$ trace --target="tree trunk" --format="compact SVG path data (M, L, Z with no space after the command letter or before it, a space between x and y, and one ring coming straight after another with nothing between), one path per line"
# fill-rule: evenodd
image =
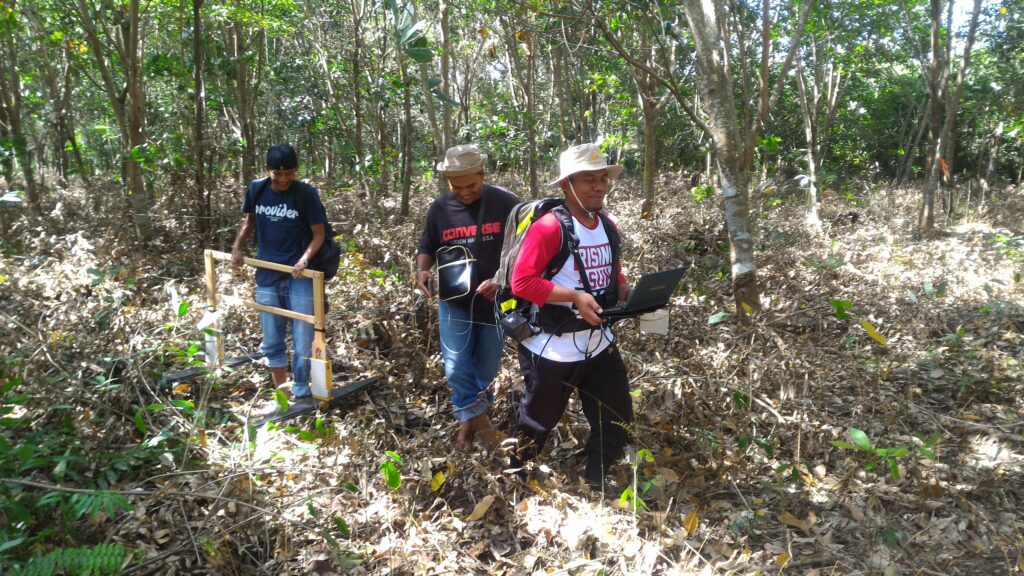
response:
M91 175L82 155L81 150L78 144L72 103L72 96L75 85L73 80L72 67L68 64L63 71L60 105L64 115L65 139L70 144L77 172L85 185L90 186Z
M144 184L141 165L135 160L133 152L140 151L146 142L145 127L145 95L143 84L141 61L142 43L140 28L140 0L131 0L128 27L128 37L126 43L128 58L126 64L126 88L129 106L128 110L129 152L126 161L130 200L130 205L133 212L136 231L140 240L149 241L153 235L153 223L150 211L152 204L149 190Z
M53 159L58 171L58 177L60 184L66 186L69 172L69 160L65 144L67 130L64 111L61 100L61 93L57 79L59 73L62 77L65 74L56 67L52 66L45 69L42 73L45 78L46 90L49 100L49 106L53 124L47 132L53 152ZM48 61L53 61L53 55L40 43L41 49L41 56Z
M942 147L940 142L942 127L944 80L946 69L943 55L944 51L941 44L942 10L944 0L931 0L931 56L928 79L929 95L929 114L928 171L927 180L922 192L922 201L918 222L918 233L923 236L931 233L934 228L934 204L935 194L938 188L941 168L941 157Z
M685 0L684 9L695 43L698 68L703 79L701 86L709 116L707 128L713 138L725 207L725 219L729 237L734 296L741 321L748 315L761 310L752 235L749 230L748 188L750 175L742 170L741 144L732 82L727 67L729 61L722 32L725 23L721 19L724 12L719 5L701 0Z
M450 23L450 4L445 0L440 0L439 10L440 14L441 46L441 92L445 99L442 109L443 151L455 145L452 124L451 102L452 89L452 81L450 67L452 49Z
M238 22L232 22L228 28L229 39L227 43L230 59L234 66L234 85L236 93L239 130L243 145L241 172L242 183L246 184L255 179L257 170L261 166L258 162L256 148L255 88L247 55L252 46L257 46L262 58L262 50L259 46L259 32L254 42L247 38L244 25Z
M996 177L996 173L998 168L998 160L1000 149L1000 144L1004 127L1004 123L1000 120L992 132L988 140L988 157L984 168L979 178L981 197L982 204L989 195L990 188ZM1017 187L1019 188L1020 184L1020 173L1018 173Z
M659 116L656 103L641 95L641 101L644 119L644 154L642 184L642 193L641 218L646 219L652 218L655 202L655 188L657 149L656 124Z
M18 41L14 30L3 34L2 57L0 64L0 93L6 113L10 134L18 161L23 173L26 200L30 208L34 210L39 209L40 195L36 185L31 152L22 124L21 115L22 111L21 84L18 68ZM15 14L17 9L16 0L8 0L8 10Z
M528 36L527 44L526 71L527 83L526 90L527 112L526 116L528 152L528 179L531 197L538 198L540 193L539 178L539 167L537 129L537 106L535 90L536 64L532 42Z
M565 150L572 144L571 115L568 99L568 92L566 85L565 65L566 51L562 42L556 42L552 49L551 57L552 63L552 97L557 106L557 118L555 122L557 127L558 140L556 148L560 152Z
M806 222L813 232L821 232L821 223L817 208L817 137L816 133L818 107L817 91L815 87L813 97L808 90L802 60L797 59L796 76L800 108L802 113L806 146L806 156L808 168L808 185L807 195L808 209L806 217Z
M206 189L205 182L205 110L204 57L203 43L204 39L201 11L204 0L193 0L193 57L194 79L194 136L193 151L195 159L194 163L195 195L197 200L196 228L201 236L205 236L210 230L210 217L212 213L211 199Z
M12 137L9 128L10 124L9 115L6 104L6 98L0 96L0 141L11 141ZM10 185L14 177L15 164L12 157L8 155L3 155L0 159L0 169L7 185Z
M536 118L536 100L533 88L535 75L535 62L531 37L530 33L519 29L518 23L510 18L506 18L503 23L506 30L506 48L512 71L511 75L520 89L526 109L522 119L523 127L527 134L527 149L526 166L531 198L537 198L539 194ZM522 42L525 48L525 62L519 51L519 42Z
M647 69L633 69L633 75L636 80L640 102L644 120L643 133L644 157L643 165L641 218L646 219L652 218L655 205L658 149L657 130L657 122L661 111L655 91L656 81L647 70L653 68L655 59L653 50L648 33L648 29L645 25L639 32L641 36L641 49L642 57L646 59Z
M409 216L411 187L413 176L413 133L414 127L412 117L411 79L402 47L399 45L396 50L396 57L401 74L402 88L402 111L403 109L401 136L401 161L400 176L402 188L401 197L400 214L403 218Z
M956 135L958 120L959 103L962 95L966 73L970 64L972 51L982 6L982 0L975 0L961 62L952 90L947 90L945 113L945 120L941 140L945 146L941 156L946 160L947 170L946 174L951 182L955 169L957 140ZM952 210L952 191L947 204L947 211Z
M365 5L359 0L351 0L353 46L349 59L350 71L352 116L354 120L353 134L354 138L353 145L356 157L357 179L362 190L369 194L366 178L366 150L364 140L362 121L363 114L362 93L362 58L364 38L363 22Z
M130 194L130 189L127 164L131 149L130 144L127 105L128 93L122 88L128 84L126 79L116 78L107 62L121 62L121 72L127 74L126 66L129 59L126 53L126 47L123 38L113 46L101 39L97 30L94 18L85 0L77 0L76 5L78 22L81 26L86 38L104 90L118 124L120 139L119 143L121 176L124 194ZM98 209L106 199L97 192L92 197L93 208ZM122 35L127 35L129 31L122 26Z
M898 170L898 174L896 185L900 186L910 180L910 176L913 168L914 162L928 123L928 112L930 109L927 99L922 109L916 130L910 134L904 148L904 156Z

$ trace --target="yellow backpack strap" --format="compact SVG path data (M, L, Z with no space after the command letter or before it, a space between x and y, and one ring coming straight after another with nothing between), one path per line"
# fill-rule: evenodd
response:
M526 217L522 219L517 227L516 236L521 235L530 224L532 221L535 210L535 204L530 210Z

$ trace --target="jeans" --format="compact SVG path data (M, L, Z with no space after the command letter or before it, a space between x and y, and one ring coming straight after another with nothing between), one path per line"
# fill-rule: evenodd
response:
M455 416L458 421L463 422L487 412L493 400L493 392L490 385L498 371L504 346L503 335L499 326L481 323L478 319L472 317L470 310L441 301L439 311L440 344L446 379L451 390Z
M288 367L288 358L286 341L287 323L292 323L293 356L293 381L292 392L295 397L311 396L309 384L310 359L314 328L311 323L260 311L260 320L263 332L263 340L259 350L266 356L270 368ZM270 286L256 286L255 301L260 304L282 308L305 314L313 314L313 287L312 280L307 278L297 279L289 276Z

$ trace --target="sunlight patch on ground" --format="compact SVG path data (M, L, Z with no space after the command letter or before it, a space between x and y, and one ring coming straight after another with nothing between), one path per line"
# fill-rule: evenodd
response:
M992 436L982 436L978 435L970 439L970 447L974 464L980 467L991 469L995 468L1020 466L1024 461L1024 456L1011 450L996 438Z

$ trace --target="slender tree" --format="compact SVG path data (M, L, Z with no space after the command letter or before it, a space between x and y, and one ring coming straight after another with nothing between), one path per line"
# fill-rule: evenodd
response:
M732 282L739 317L761 310L757 284L753 237L750 229L748 197L751 172L757 140L769 112L777 103L782 91L782 85L794 58L810 9L810 2L804 3L789 40L790 47L776 74L777 80L773 90L770 83L772 23L769 0L762 0L761 55L759 70L760 87L755 101L749 87L747 68L739 67L740 95L745 97L738 108L735 96L737 92L733 82L733 62L739 63L729 49L735 43L743 55L742 45L746 30L734 30L729 21L730 14L722 0L685 0L684 11L694 40L702 94L708 117L706 128L710 134L715 148L719 178L725 209L725 222L728 230L732 268ZM741 112L744 124L740 124Z
M205 67L204 42L204 33L202 15L202 7L205 0L193 0L192 7L193 28L192 33L193 52L192 56L194 72L194 137L193 150L195 158L194 170L195 186L195 196L199 201L196 205L201 208L197 214L197 229L203 236L209 232L212 209L210 195L206 189L205 174L206 162L205 137L206 95L204 72Z
M25 188L25 197L30 207L39 208L40 195L36 185L32 155L29 146L23 118L24 111L23 107L21 74L19 63L21 44L24 40L24 20L15 0L8 0L6 11L0 6L0 31L2 31L2 43L0 43L0 97L2 97L6 127L10 135L22 172Z

